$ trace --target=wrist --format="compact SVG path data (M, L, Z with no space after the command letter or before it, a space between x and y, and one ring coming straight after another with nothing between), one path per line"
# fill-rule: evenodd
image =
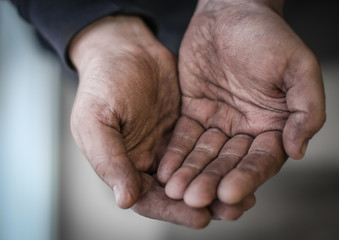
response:
M91 24L79 32L71 41L68 53L73 64L78 71L88 65L91 61L95 61L105 56L111 55L113 53L118 51L139 52L143 49L153 46L157 42L152 33L140 18L133 16L110 16L99 20Z
M281 16L283 15L283 9L285 1L286 0L199 0L198 3L196 13L208 11L216 11L224 8L238 6L242 5L244 7L248 6L249 8L252 7L265 7L269 8L277 13Z

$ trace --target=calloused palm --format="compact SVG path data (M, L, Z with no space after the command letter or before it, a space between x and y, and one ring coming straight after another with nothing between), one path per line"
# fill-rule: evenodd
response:
M177 125L167 152L159 166L158 177L166 186L166 193L173 199L184 199L187 204L196 207L206 206L217 197L224 202L230 204L237 203L253 192L264 182L279 171L288 156L295 159L303 158L308 141L321 127L325 120L324 93L320 66L312 53L290 28L278 13L264 5L240 1L229 4L224 1L200 1L186 33L180 49L179 64L179 76L182 95L182 116ZM210 5L214 2L219 2L214 7ZM181 144L185 138L186 144Z

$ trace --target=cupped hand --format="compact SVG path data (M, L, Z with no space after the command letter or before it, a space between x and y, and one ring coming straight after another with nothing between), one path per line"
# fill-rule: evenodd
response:
M70 50L70 56L79 74L79 85L71 117L71 129L76 142L100 177L113 189L116 195L117 204L123 208L131 207L138 198L140 191L140 178L138 172L154 172L157 167L157 156L166 143L166 134L172 127L178 116L178 107L180 98L177 81L176 61L173 55L155 40L152 34L140 19L136 17L116 16L118 17L107 17L92 24L79 33L73 41Z
M102 19L87 27L78 34L70 47L70 57L79 74L79 85L73 109L71 120L71 126L74 139L97 173L115 192L117 204L124 209L133 205L133 209L144 216L172 222L195 228L200 228L206 226L212 218L225 219L239 215L253 204L253 197L242 203L231 207L219 202L212 205L211 209L205 208L196 209L189 207L182 201L175 201L166 196L164 188L153 176L157 169L158 163L166 148L171 131L175 122L179 116L179 108L180 96L177 75L176 58L156 40L152 34L138 17L116 16Z
M175 199L184 199L189 206L202 207L207 205L217 198L228 204L235 204L252 194L264 182L279 171L288 156L295 159L303 158L308 141L322 126L325 120L324 92L320 68L316 58L280 16L281 11L263 3L268 1L201 0L187 30L180 49L179 62L179 76L182 95L182 116L177 125L167 151L160 164L158 174L159 180L166 184L166 194Z

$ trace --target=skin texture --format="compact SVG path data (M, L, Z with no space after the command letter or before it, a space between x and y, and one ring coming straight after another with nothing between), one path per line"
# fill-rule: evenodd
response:
M235 204L242 201L251 194L262 184L280 170L288 156L294 159L301 159L305 153L308 141L322 126L326 118L323 83L319 64L314 55L291 29L281 17L282 10L279 4L271 5L264 1L230 1L200 1L182 42L179 57L179 76L182 95L182 115L177 124L169 146L159 166L158 175L159 180L166 185L166 194L173 199L184 199L185 203L193 207L206 207L216 199L228 204Z
M171 199L165 194L165 188L156 180L156 173L159 161L165 151L176 120L179 116L179 108L180 96L177 74L177 59L157 41L149 30L138 17L116 16L102 19L85 28L73 40L69 51L70 57L79 75L79 85L71 117L71 128L75 141L97 173L108 186L114 190L117 203L121 208L128 208L133 206L134 211L144 216L172 222L194 228L203 228L213 219L236 219L246 210L254 205L255 199L253 195L234 205L228 205L215 200L209 207L195 208L187 206L184 202Z

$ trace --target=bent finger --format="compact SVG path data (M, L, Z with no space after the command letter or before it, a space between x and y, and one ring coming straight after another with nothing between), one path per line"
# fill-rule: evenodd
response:
M254 193L257 188L280 170L287 158L282 145L281 132L275 131L266 132L259 135L255 138L250 148L248 153L233 170L226 175L220 182L217 193L218 198L223 202L229 204L234 204L240 202L249 195Z
M212 219L217 220L235 220L239 218L243 213L251 208L255 205L256 200L254 195L252 194L246 198L240 203L232 205L229 205L221 202L217 200L212 203L209 207L209 211L210 210L212 215Z
M135 212L141 215L149 218L161 220L166 221L196 229L202 228L208 225L211 219L211 216L207 208L202 208L200 209L188 207L183 201L179 201L173 200L166 196L165 192L163 187L158 184L150 175L145 174L141 174L143 194L132 208Z
M117 129L119 129L118 125L114 126L109 126L98 121L92 116L87 116L82 122L74 121L74 116L72 123L72 130L75 140L99 176L114 192L116 197L116 201L119 207L123 208L127 208L132 206L138 198L140 191L140 181L139 174L127 155L127 151L120 133Z
M220 180L239 163L242 159L247 153L251 145L252 141L252 137L245 135L241 134L233 137L228 140L221 150L217 158L210 163L203 169L202 173L198 176L191 182L184 195L184 200L187 205L194 207L205 207L209 205L217 196L217 190Z
M301 159L304 155L308 144L308 140L312 138L314 134L320 130L324 123L326 118L325 107L325 98L324 89L321 71L319 64L313 54L306 48L301 48L291 59L284 78L287 90L286 94L287 106L291 113L287 121L283 131L283 143L286 151L289 156L294 159Z
M209 163L218 156L219 152L221 148L228 139L220 130L213 128L206 130L199 138L194 148L184 161L182 165L173 175L168 181L165 189L168 196L174 199L183 199L184 194L187 187L190 183L205 167Z
M204 131L204 128L198 123L188 118L183 116L178 121L168 147L163 157L160 162L158 169L157 176L160 182L167 183L170 178L173 174L182 164L187 155L191 152L195 145L197 140Z

